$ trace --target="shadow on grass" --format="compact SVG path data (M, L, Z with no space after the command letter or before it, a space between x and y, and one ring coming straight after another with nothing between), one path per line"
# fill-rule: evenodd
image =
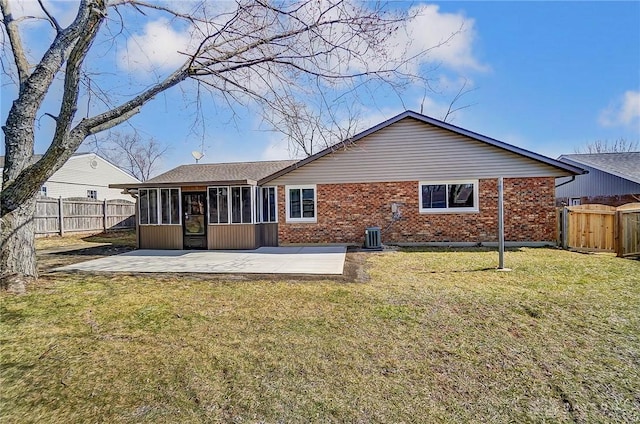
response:
M129 246L100 246L90 247L78 249L55 252L50 253L51 256L110 256L128 252L136 249Z
M405 246L398 248L398 251L410 253L414 252L441 253L445 253L449 252L454 253L470 253L493 252L498 252L498 247L486 246L458 247L448 247L416 246L409 247ZM505 247L505 252L522 252L522 247ZM543 247L529 247L532 248L539 248L543 249L550 248L550 246L545 246Z

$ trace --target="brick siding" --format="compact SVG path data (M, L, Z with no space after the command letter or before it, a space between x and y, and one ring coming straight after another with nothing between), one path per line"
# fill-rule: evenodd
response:
M279 216L278 235L280 244L299 243L336 243L363 244L365 227L382 227L382 243L466 242L497 242L497 179L480 179L479 184L479 213L441 213L431 214L419 212L418 181L403 182L343 184L317 184L317 223L286 223L284 185L278 188L278 210ZM556 232L555 197L554 177L538 178L517 178L504 180L505 220L505 240L510 241L554 241ZM392 221L391 203L400 203L401 220Z

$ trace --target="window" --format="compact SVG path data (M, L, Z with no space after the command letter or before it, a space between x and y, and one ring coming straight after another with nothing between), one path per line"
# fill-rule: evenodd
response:
M261 222L277 222L276 207L276 187L264 187L260 189Z
M228 187L212 187L208 189L209 203L209 224L229 223L228 200Z
M317 201L316 196L316 186L286 186L286 203L287 221L292 222L316 222L316 205Z
M174 224L180 224L180 212L179 189L160 189L161 211L161 224L169 225Z
M97 190L87 190L87 197L90 199L96 199L97 201L98 197L97 194Z
M41 186L39 194L42 196L46 197L47 195L47 187L43 185L44 186Z
M138 199L139 205L139 223L142 225L181 225L180 200L180 190L176 188L170 189L139 189Z
M421 182L419 186L420 208L420 212L427 213L447 212L451 213L460 212L478 212L478 180L474 181L433 183L427 182Z
M251 186L241 186L237 187L209 187L208 191L209 203L209 224L244 223L252 223L253 203Z
M570 206L574 206L581 205L581 198L571 198L570 201Z

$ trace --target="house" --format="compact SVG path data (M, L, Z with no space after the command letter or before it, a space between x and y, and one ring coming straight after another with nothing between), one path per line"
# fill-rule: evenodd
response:
M137 192L139 207L139 247L162 249L202 248L209 249L250 249L267 245L312 244L363 244L366 227L380 227L384 243L465 245L497 242L498 177L504 177L505 221L505 239L514 244L553 244L556 239L555 178L581 174L583 169L496 140L408 110L343 142L300 161L293 161L184 165L141 184L115 184L111 186Z
M588 171L588 174L558 179L556 183L556 202L558 206L565 205L573 206L574 205L594 203L604 204L612 206L619 206L627 203L640 202L640 152L622 152L618 153L576 154L561 155L558 160L564 163L580 167Z
M74 155L57 171L53 174L41 188L40 194L47 197L78 198L87 198L103 200L122 199L130 201L135 200L128 194L123 194L121 189L108 188L110 183L119 184L140 184L139 180L96 154L92 153L80 153ZM4 156L0 156L0 174L4 166ZM38 160L42 155L35 155L33 160Z

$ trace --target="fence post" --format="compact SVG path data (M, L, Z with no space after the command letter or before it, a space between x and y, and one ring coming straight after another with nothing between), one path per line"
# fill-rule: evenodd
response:
M623 240L624 238L622 232L623 228L622 221L623 217L621 212L623 211L617 210L615 214L614 223L614 246L615 252L618 257L622 257L624 255Z
M568 228L569 216L568 218L569 212L568 207L565 206L562 211L562 235L561 246L564 250L568 248Z
M107 199L105 198L103 202L103 232L106 232L107 230Z
M58 204L59 208L59 235L62 237L64 234L64 225L63 204L63 200L61 196L59 196Z

